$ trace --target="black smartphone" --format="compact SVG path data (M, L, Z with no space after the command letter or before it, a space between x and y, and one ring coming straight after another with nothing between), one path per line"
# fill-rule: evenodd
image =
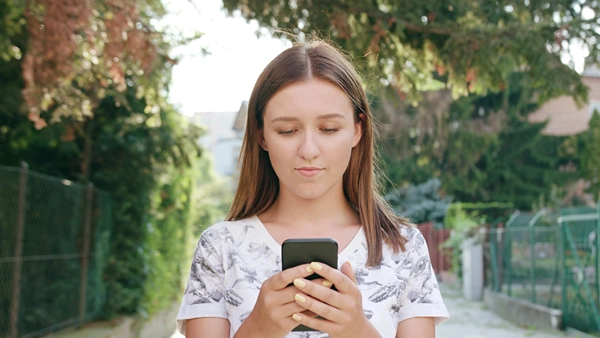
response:
M312 262L320 262L326 264L337 270L338 258L338 244L333 238L296 238L285 240L282 245L282 271L295 266ZM292 331L316 331L313 329L301 324L294 328ZM305 278L310 280L322 277L315 273ZM331 289L336 289L333 285Z

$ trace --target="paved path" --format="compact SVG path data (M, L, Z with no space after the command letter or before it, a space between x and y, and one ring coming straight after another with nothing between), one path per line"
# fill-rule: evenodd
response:
M439 284L445 304L450 314L450 319L436 328L436 338L526 338L577 337L577 335L558 331L544 331L519 327L503 319L490 310L488 310L483 302L474 302L464 299L461 291L457 288L442 284Z
M503 319L493 312L487 309L483 302L477 302L467 301L462 295L461 290L444 284L440 284L442 295L451 317L448 321L442 324L436 328L436 338L546 338L567 337L572 338L581 337L580 335L556 331L544 331L519 327ZM169 338L182 338L184 337L176 333Z

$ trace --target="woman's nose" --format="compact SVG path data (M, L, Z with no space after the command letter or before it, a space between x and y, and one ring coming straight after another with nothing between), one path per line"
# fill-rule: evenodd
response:
M309 132L305 134L305 136L302 141L302 142L298 151L298 155L303 158L309 160L314 158L318 156L320 152L318 146L317 141L314 134Z

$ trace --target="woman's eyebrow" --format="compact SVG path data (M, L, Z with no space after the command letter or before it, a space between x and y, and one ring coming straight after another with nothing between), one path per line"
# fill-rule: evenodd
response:
M330 114L320 115L316 118L321 120L323 119L327 119L340 118L344 119L347 118L343 115L338 113L334 113Z
M284 122L297 121L298 119L297 117L287 116L281 116L275 118L270 121L271 123L276 122Z
M275 118L274 118L270 121L271 123L278 122L288 122L300 120L299 119L298 117L290 116L280 116ZM321 120L330 119L340 118L345 119L346 117L342 114L336 113L332 113L330 114L326 114L317 116L317 119Z

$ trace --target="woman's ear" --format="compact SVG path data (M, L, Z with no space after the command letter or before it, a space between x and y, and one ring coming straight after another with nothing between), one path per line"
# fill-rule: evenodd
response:
M358 122L355 123L355 129L354 136L352 144L352 148L353 148L358 144L362 137L363 132L365 115L363 113L359 114L359 118Z
M263 129L259 129L257 133L258 133L258 140L259 144L264 151L268 151L266 143L264 138L264 134Z

